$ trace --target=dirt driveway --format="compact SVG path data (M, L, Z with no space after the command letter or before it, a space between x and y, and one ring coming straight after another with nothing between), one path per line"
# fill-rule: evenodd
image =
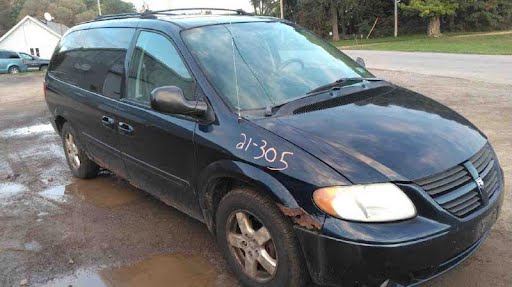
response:
M85 181L74 179L67 168L59 139L46 120L47 112L42 93L42 75L0 76L0 286L17 286L25 282L32 286L239 286L228 270L215 244L205 226L129 185L106 172L96 179ZM477 253L456 269L429 284L431 286L512 286L512 247L512 222L510 185L512 168L512 86L476 82L452 78L384 71L374 71L377 75L412 89L429 95L466 116L487 134L496 149L506 176L506 199L502 214L488 239Z

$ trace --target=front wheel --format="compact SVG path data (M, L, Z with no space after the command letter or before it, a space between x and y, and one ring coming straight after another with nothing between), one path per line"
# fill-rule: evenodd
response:
M76 133L73 127L67 122L63 124L62 133L62 137L64 150L68 165L72 172L75 177L82 178L90 178L96 176L99 170L99 166L88 158L80 144L78 143Z
M274 202L265 196L247 188L239 188L228 193L221 201L217 210L216 229L218 242L229 265L244 286L259 287L305 286L308 277L300 247L289 218L284 217Z
M46 72L48 67L47 65L42 65L41 67L40 65L39 71Z

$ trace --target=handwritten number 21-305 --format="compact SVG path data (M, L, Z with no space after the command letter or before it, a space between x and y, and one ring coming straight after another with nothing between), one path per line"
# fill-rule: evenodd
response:
M268 163L273 163L279 158L278 162L280 163L281 167L266 167L269 169L278 171L287 169L289 165L285 159L285 157L289 155L293 155L293 152L283 152L279 153L274 147L268 147L267 148L268 144L265 140L261 140L261 146L255 142L253 142L253 138L248 138L245 133L241 133L243 140L236 145L236 148L240 150L246 151L253 146L260 149L260 153L252 158L257 159L265 159Z

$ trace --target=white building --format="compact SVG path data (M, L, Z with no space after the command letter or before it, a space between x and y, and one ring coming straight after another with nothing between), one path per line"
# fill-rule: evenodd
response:
M11 50L19 52L23 52L46 59L50 59L55 47L62 36L69 28L65 25L53 22L46 22L35 18L31 16L26 16L18 23L0 38L0 49Z

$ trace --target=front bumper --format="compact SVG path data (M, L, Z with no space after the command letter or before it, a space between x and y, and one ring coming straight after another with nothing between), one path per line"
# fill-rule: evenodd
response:
M426 218L418 217L414 220L376 225L366 229L358 229L357 224L352 223L340 224L340 220L332 218L327 219L322 234L310 231L297 227L296 232L301 244L312 280L317 284L331 286L359 286L363 285L378 286L388 280L389 286L398 285L413 286L434 278L456 266L478 249L487 236L492 225L496 222L503 199L503 189L490 205L470 220L449 225L441 224ZM347 228L351 228L350 233L353 238L347 239ZM438 228L434 235L426 235L428 230L432 231ZM373 231L375 236L368 236ZM354 240L359 235L359 240Z

